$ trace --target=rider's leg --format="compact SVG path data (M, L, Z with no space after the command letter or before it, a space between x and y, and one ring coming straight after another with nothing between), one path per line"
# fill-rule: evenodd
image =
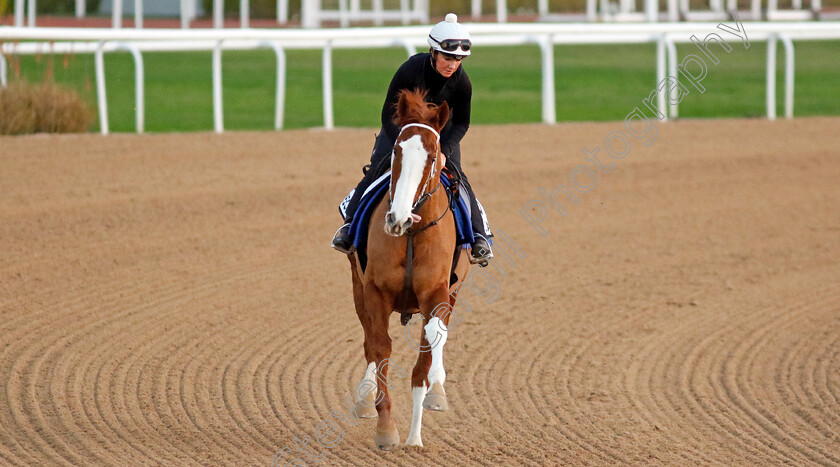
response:
M449 151L453 154L447 154L447 166L457 171L461 179L461 186L467 193L470 201L471 223L474 234L474 239L472 246L471 262L479 265L483 267L487 265L489 259L493 257L492 250L489 243L492 234L486 226L474 192L469 182L460 165L460 146L455 146L457 147Z
M350 225L352 221L365 190L378 178L388 170L389 166L389 158L393 144L388 141L383 130L377 138L375 144L371 157L371 163L367 171L364 176L358 184L347 206L344 223L335 234L331 246L337 250L347 254L352 253L353 245L353 239L349 236Z
M488 261L493 255L489 240L492 236L479 207L477 198L466 176L462 172L462 189L466 189L470 202L471 220L471 224L474 234L474 241L472 245L471 257L471 262L479 265L483 267L488 265Z

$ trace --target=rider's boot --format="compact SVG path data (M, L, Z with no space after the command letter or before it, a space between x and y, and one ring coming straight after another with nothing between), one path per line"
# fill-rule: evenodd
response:
M354 249L353 244L353 240L349 234L350 230L350 221L341 226L335 234L330 246L337 250L348 255L353 253Z
M482 236L477 236L472 244L470 262L473 264L478 264L481 268L486 267L489 263L489 259L493 258L493 254L489 242Z

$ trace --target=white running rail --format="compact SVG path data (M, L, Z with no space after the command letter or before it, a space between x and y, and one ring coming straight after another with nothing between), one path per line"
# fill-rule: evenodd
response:
M104 74L104 54L124 50L132 52L136 66L137 132L144 132L142 52L210 50L214 53L212 72L213 77L214 127L216 132L223 132L221 51L272 48L277 56L277 83L275 109L275 128L282 129L286 65L284 51L290 49L322 50L322 86L325 129L334 128L332 89L332 50L338 48L368 49L402 46L410 56L419 48L427 47L425 38L430 26L326 29L157 29L33 28L1 26L0 84L6 85L7 68L3 54L89 53L96 54L97 89L101 132L108 133L108 118ZM468 24L475 44L480 47L533 45L540 48L542 63L542 121L551 124L556 122L555 95L554 45L656 43L656 86L668 75L678 80L676 43L688 43L692 34L702 38L716 30L718 23L588 24L520 24ZM840 40L840 22L753 23L744 24L750 43L768 42L766 112L769 119L776 118L776 43L781 40L785 50L785 117L793 117L794 40ZM657 107L665 116L677 117L677 105L666 105L665 93L657 92Z
M386 9L383 0L372 0L370 9L363 8L360 0L338 0L339 9L335 10L323 8L322 0L301 0L302 25L306 28L318 28L323 21L339 21L342 27L349 26L350 22L371 21L379 27L386 21L400 21L405 25L414 22L427 23L429 19L429 0L399 0L399 9ZM14 0L14 25L19 27L24 26L24 11L28 12L26 22L29 27L34 27L36 23L37 0ZM179 0L180 6L181 28L188 28L191 20L196 18L199 0ZM111 7L113 28L121 28L125 3L132 0L113 0ZM222 28L224 21L224 0L213 0L212 8L213 28ZM278 24L287 24L289 17L289 0L278 0L276 10L276 20ZM250 0L240 0L240 28L250 28ZM143 29L143 0L133 0L135 27ZM77 18L86 17L85 0L75 0L75 13Z
M737 8L737 0L726 0L726 10L724 10L723 0L709 0L709 10L703 11L690 10L689 0L667 0L661 12L658 0L638 0L639 6L636 0L585 0L584 12L555 13L549 12L549 0L537 0L537 11L540 21L583 21L626 22L639 21L656 22L661 20L674 21L708 21L728 18L727 12ZM761 0L750 0L750 9L739 13L744 19L757 20L761 19ZM507 23L507 0L496 0L496 22ZM803 15L782 17L783 13L772 18L770 11L775 9L777 0L768 0L768 19L794 19L803 20L815 17ZM471 15L475 20L482 16L482 0L471 0ZM820 8L819 0L813 0L814 4L813 9L817 13ZM798 1L801 5L801 0L794 0L794 7Z
M14 0L14 25L18 27L24 26L24 11L26 11L26 25L30 27L36 27L37 0ZM190 21L197 17L198 6L199 0L178 0L179 4L181 23L181 28L189 28ZM124 9L124 3L132 0L113 0L111 7L112 28L121 28ZM214 27L223 27L224 0L213 0L213 21ZM249 27L250 7L250 0L240 0L240 27L245 28ZM134 9L135 28L143 28L144 13L143 0L133 0ZM287 23L288 17L288 0L279 0L277 7L277 21L281 24ZM86 0L75 0L75 17L84 18L86 14Z
M363 8L361 0L338 0L338 9L330 9L324 8L322 0L301 0L301 21L304 28L319 28L323 21L338 21L341 27L348 27L351 22L372 21L374 25L380 26L386 21L400 21L404 26L414 22L427 23L429 19L429 0L399 0L399 9L386 9L384 0L371 0L369 9Z

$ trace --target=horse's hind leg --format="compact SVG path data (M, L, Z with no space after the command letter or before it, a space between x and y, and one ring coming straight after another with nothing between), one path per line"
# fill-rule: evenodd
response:
M369 344L367 336L370 325L370 319L366 312L364 301L364 290L356 263L355 255L350 255L349 258L351 266L352 276L354 305L361 324L365 332L364 350L365 354L365 359L367 364L364 377L354 391L355 403L354 411L359 418L373 418L378 415L375 408L376 402L377 386L375 374L376 365L369 348Z
M406 441L406 445L423 447L421 434L423 409L442 411L448 410L448 403L443 387L445 376L442 359L442 352L446 337L448 323L453 309L457 291L448 298L440 291L435 294L436 300L427 301L425 310L431 308L431 312L427 312L425 318L426 325L421 331L420 351L413 371L412 378L413 412L410 432ZM433 307L429 305L437 300L441 301ZM434 359L435 371L432 370ZM433 341L430 345L429 338Z
M364 377L355 390L355 401L354 410L357 416L361 418L373 418L377 416L376 405L376 398L378 391L378 387L376 375L376 364L372 361L367 364Z
M448 327L458 293L463 282L459 281L452 289L451 293L440 290L431 295L435 298L425 300L424 315L426 325L421 332L420 350L417 361L413 369L412 380L413 409L411 427L406 444L416 446L423 446L421 438L423 408L439 411L448 411L448 402L443 387L445 372L443 366L442 353L448 331ZM465 277L468 265L466 258L462 256L459 263L458 277ZM432 340L431 345L428 338Z
M399 443L400 439L398 431L391 417L391 402L388 383L388 369L394 364L390 361L391 351L391 339L388 332L389 319L391 311L379 290L373 286L369 286L364 293L366 311L370 320L370 325L365 328L365 337L368 348L376 366L375 375L379 392L376 399L376 410L378 414L378 419L374 443L381 449L387 450L396 447ZM398 366L394 366L402 373Z

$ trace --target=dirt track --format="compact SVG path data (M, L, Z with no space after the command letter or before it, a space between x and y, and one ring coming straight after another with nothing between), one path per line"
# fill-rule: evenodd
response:
M542 188L568 183L569 172L584 161L581 148L597 146L616 123L474 127L464 142L465 167L497 230L502 229L527 254L504 277L492 270L499 292L494 302L469 290L462 296L473 308L450 334L445 361L451 412L425 414L423 448L379 453L372 444L374 421L338 422L346 437L326 452L327 464L369 465L704 464L840 465L840 120L826 118L771 122L755 120L689 121L660 125L657 141L647 149L639 145L563 216L547 210L544 239L518 213ZM371 129L269 133L32 137L0 138L0 385L0 464L133 465L145 464L270 465L274 453L288 445L298 457L293 438L314 437L316 424L346 410L343 400L363 376L362 331L353 310L347 261L326 246L338 223L336 204L356 180L374 137ZM410 419L410 382L396 378L393 393L396 418L404 442ZM402 339L396 314L392 321L396 363L410 371L416 355Z

